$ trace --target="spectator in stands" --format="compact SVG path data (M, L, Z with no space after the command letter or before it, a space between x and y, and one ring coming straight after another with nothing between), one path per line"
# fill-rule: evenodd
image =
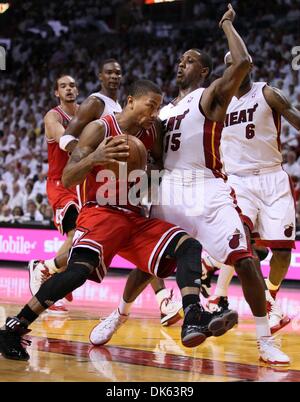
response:
M8 205L5 205L1 207L0 220L0 222L10 222L12 220L11 209Z
M22 206L23 210L26 210L27 206L27 203L30 198L31 200L33 196L32 193L33 185L33 181L34 180L30 179L26 182L25 187L25 193L23 199L23 204Z
M20 185L16 182L14 182L12 186L12 193L10 201L10 205L11 209L14 209L16 207L21 207L23 203L24 195L20 188Z
M23 209L19 206L15 206L12 211L12 222L15 223L15 222L22 223L23 218L24 214Z
M43 216L41 214L37 209L37 207L34 201L35 200L29 199L27 202L26 211L25 215L24 213L23 221L41 221L43 220Z
M287 155L287 163L284 164L283 167L286 172L294 179L292 180L298 181L300 177L300 167L298 162L297 161L297 157L295 152L291 150L290 150Z
M9 193L4 193L2 198L0 204L2 207L7 206L9 205L10 195Z
M285 124L285 125L282 126L282 130L281 143L283 148L287 149L291 147L297 148L298 144L298 142L295 130L292 127L292 131L290 125Z
M35 197L38 194L46 194L46 183L45 176L43 173L39 173L38 175L38 179L39 180L35 181L32 192ZM42 170L42 165L38 165L39 169Z

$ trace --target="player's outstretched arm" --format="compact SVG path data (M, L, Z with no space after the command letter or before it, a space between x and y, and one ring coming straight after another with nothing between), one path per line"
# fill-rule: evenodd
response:
M298 130L300 130L300 111L296 107L292 105L288 98L285 96L283 92L276 88L266 85L263 89L263 93L266 100L269 106L282 116L293 126Z
M64 136L60 142L60 148L68 152L72 152L76 146L79 138L84 128L92 121L100 118L104 110L104 105L103 101L95 97L88 97L80 106L76 114L70 122L67 128L64 133Z
M222 122L224 119L226 114L226 110L234 94L239 87L245 77L249 72L251 68L251 59L246 47L241 37L233 26L233 22L235 18L235 12L229 3L228 9L222 18L218 26L222 28L227 38L229 48L232 58L232 65L226 69L222 77L214 81L204 92L201 101L201 107L208 118L214 121Z

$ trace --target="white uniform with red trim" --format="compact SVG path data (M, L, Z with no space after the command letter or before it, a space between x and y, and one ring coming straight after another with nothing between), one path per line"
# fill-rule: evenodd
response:
M295 207L288 174L282 169L282 157L280 149L280 138L281 116L268 105L263 93L263 89L267 84L263 82L256 82L252 84L251 90L240 98L233 97L227 111L225 126L223 130L221 148L226 172L228 176L229 183L234 189L245 220L254 231L259 233L260 239L256 243L271 247L293 247L295 236Z
M250 256L243 226L231 193L231 188L225 182L226 177L222 172L222 165L219 152L223 124L209 121L199 109L200 101L204 88L199 88L186 96L175 105L171 103L163 108L160 113L160 118L163 122L165 129L164 145L165 149L164 164L165 171L162 180L159 193L159 205L152 205L152 217L163 219L180 226L200 241L206 251L218 261L229 263L234 263L240 258Z

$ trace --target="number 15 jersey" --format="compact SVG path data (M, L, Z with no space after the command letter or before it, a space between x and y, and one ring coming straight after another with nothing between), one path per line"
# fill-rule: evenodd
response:
M225 170L227 174L246 175L255 170L278 168L282 162L280 147L281 116L270 107L266 101L263 93L263 89L267 84L264 82L254 82L250 91L240 98L234 96L228 107L222 137L221 148Z
M159 116L163 123L164 131L164 167L167 171L182 170L187 170L193 173L200 170L203 172L204 178L225 177L222 172L222 164L220 156L220 145L223 123L214 122L206 118L203 112L199 107L201 97L205 88L198 88L185 96L176 104L170 103L161 109Z

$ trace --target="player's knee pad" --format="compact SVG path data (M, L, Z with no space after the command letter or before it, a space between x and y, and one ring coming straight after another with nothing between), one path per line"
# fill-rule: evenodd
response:
M94 269L98 267L99 265L99 254L94 251L87 248L74 248L71 255L68 263L68 267L71 266L85 265L89 270L91 274L92 273Z
M185 242L183 242L181 246L177 248L178 243L181 238L189 235L185 232L181 232L181 233L176 234L172 240L170 242L166 248L164 252L164 256L169 256L167 257L175 258L175 250L178 251L182 246Z
M185 287L201 287L201 278L202 270L201 257L202 247L200 243L196 240L192 238L188 238L179 246L175 253L176 263L177 263L176 280L179 287L181 289Z
M52 304L66 296L66 295L84 284L93 270L97 266L95 261L99 261L98 254L90 250L84 254L83 249L75 253L75 249L68 264L66 271L54 275L45 282L42 285L36 296L38 300L45 308Z
M52 304L66 296L66 295L82 285L88 278L90 274L90 270L88 269L86 265L81 264L77 264L72 266L68 266L65 272L54 274L53 276L43 283L36 296L38 300L44 307L48 307Z

